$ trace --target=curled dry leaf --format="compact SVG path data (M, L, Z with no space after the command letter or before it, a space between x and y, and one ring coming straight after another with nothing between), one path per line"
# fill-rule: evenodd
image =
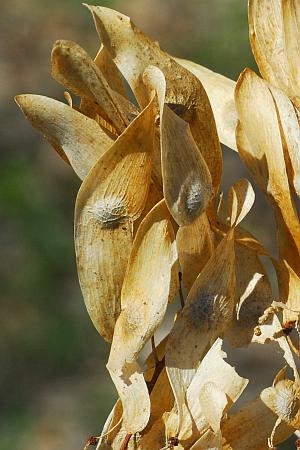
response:
M236 104L240 123L237 129L237 143L240 155L252 174L261 189L266 192L272 202L279 231L278 235L280 258L286 260L296 273L300 273L300 260L299 256L300 246L300 229L299 220L292 199L288 181L280 132L275 104L267 84L250 70L246 69L240 76L236 89Z
M212 342L218 337L222 335L231 319L234 306L235 284L235 265L233 229L223 239L194 283L187 297L185 305L181 313L178 317L170 334L167 345L166 354L166 365L168 374L177 404L179 415L179 429L182 419L182 407L187 389L200 363Z
M90 57L79 45L71 41L62 41L55 42L52 52L52 75L55 79L77 95L82 98L87 98L95 102L100 115L107 121L112 124L119 134L127 127L130 121L131 115L135 110L128 100L116 92L112 90L96 63Z
M205 212L189 225L179 227L176 238L179 262L182 274L183 285L188 293L192 286L192 285L203 268L208 261L212 254L214 249L213 236L206 213Z
M111 341L115 323L120 311L120 296L123 279L132 244L132 222L138 218L142 212L146 201L150 182L151 170L151 158L153 147L154 122L153 117L153 99L148 105L96 164L91 171L80 188L76 202L75 217L75 242L79 279L87 309L95 326L99 332L106 340Z
M275 0L271 2L268 0L249 0L249 17L250 39L253 53L262 76L273 85L285 91L288 95L297 105L299 101L300 86L299 79L300 49L299 51L300 23L300 4L296 1Z
M89 171L98 160L112 144L113 140L104 133L95 121L87 117L68 106L58 101L43 96L37 95L25 94L16 97L16 101L32 125L43 134L61 156L70 163L79 178L84 179Z
M159 68L163 73L166 79L166 97L165 102L175 110L180 117L189 123L193 137L210 171L215 194L218 190L222 168L222 156L214 119L207 95L199 79L189 71L160 49L158 45L142 33L131 21L128 17L108 8L96 6L88 6L94 17L96 27L102 43L108 50L117 66L129 84L141 106L145 106L149 102L148 90L142 82L142 76L147 66L153 65Z
M212 107L220 140L223 144L234 150L237 150L235 136L235 132L237 121L237 116L234 99L234 92L236 83L232 80L212 71L207 68L193 62L179 58L175 58L176 61L196 76L201 82L207 94Z
M140 352L161 322L165 314L171 288L173 266L177 264L177 258L174 233L171 225L169 212L163 200L157 206L153 208L141 224L137 233L133 246L124 280L121 303L122 311L117 321L114 334L109 360L107 366L118 391L123 407L124 424L127 432L132 433L143 430L149 421L150 411L150 400L145 380L136 361Z

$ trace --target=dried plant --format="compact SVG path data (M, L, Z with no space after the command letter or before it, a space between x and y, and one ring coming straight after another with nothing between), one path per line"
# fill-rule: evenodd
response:
M75 242L79 279L87 310L98 332L111 346L107 367L120 397L106 421L101 436L89 439L87 446L96 445L98 449L208 449L257 450L271 448L288 438L300 425L300 381L294 357L299 357L299 343L291 339L292 330L300 331L300 228L294 200L300 193L300 47L300 3L292 0L249 0L250 41L262 78L247 68L242 72L237 83L192 62L173 58L147 37L125 16L108 8L89 6L101 41L101 47L94 61L77 43L57 40L52 51L52 76L80 99L80 107L74 106L70 93L65 92L66 104L39 95L20 95L15 99L32 125L42 133L82 180L75 207ZM231 188L227 199L219 192L222 169L222 158L219 140L237 152L274 210L277 227L278 257L274 258L257 239L240 225L254 203L254 191L248 179L239 180ZM246 347L255 343L265 345L272 340L282 353L283 367L274 377L273 386L266 387L256 399L231 413L231 409L249 382L224 360L223 338L233 347ZM154 336L163 322L169 303L179 296L181 301L171 332L156 346ZM274 299L268 275L260 259L261 254L268 257L276 269L280 298ZM142 365L139 357L147 341L152 342L152 352ZM138 106L128 99L125 79L135 96Z

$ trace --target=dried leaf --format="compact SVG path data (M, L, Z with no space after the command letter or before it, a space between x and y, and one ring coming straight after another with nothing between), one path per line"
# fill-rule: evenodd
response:
M189 225L180 227L177 233L176 238L179 262L181 268L183 284L188 293L199 274L211 256L214 250L213 235L206 213L204 213Z
M237 149L236 145L235 132L237 121L237 116L234 99L234 92L236 83L232 80L212 71L207 68L193 62L179 58L175 58L176 61L196 76L201 82L207 94L212 107L216 123L218 134L221 142L228 147L236 151Z
M147 197L150 182L154 124L153 115L153 100L132 123L95 165L82 185L77 197L75 215L75 238L78 272L85 303L92 320L99 333L109 342L112 338L115 323L120 311L120 296L123 279L132 244L132 223L142 213Z
M237 84L236 93L236 104L240 123L237 130L237 142L240 156L248 167L259 186L268 194L273 206L279 231L279 249L281 259L285 259L296 272L300 274L300 260L299 256L300 246L300 227L299 222L292 199L287 176L280 132L274 101L267 84L247 68L241 75Z
M149 101L148 90L142 82L142 76L148 65L156 65L164 74L167 82L166 91L166 103L173 107L180 117L189 123L194 140L199 148L211 174L215 194L219 188L222 166L222 156L214 119L209 101L201 82L190 72L161 50L158 45L146 36L132 23L128 17L108 8L96 6L89 6L94 18L98 33L103 44L108 50L117 66L129 84L141 106L145 105Z
M107 366L117 389L123 405L124 424L127 432L133 433L143 430L148 422L150 414L150 399L144 378L136 361L140 352L161 322L165 313L171 288L172 276L172 269L177 260L174 235L171 225L169 213L163 201L152 209L140 226L135 239L123 284L121 305L122 311L117 321L116 325L109 360Z
M101 116L113 125L119 133L123 132L130 122L131 114L136 111L127 99L111 89L98 66L82 48L77 44L71 41L55 41L51 56L52 68L52 77L77 95L82 98L87 98L95 102Z
M271 2L268 0L249 0L249 16L250 38L253 53L262 76L274 86L279 88L286 92L293 101L298 105L300 88L299 79L299 65L300 61L299 42L300 7L297 1L293 1L275 0Z
M38 95L25 94L16 97L16 101L33 126L41 132L65 160L69 161L75 172L81 179L85 178L88 172L109 147L113 144L113 140L108 137L94 121L66 105L53 99Z
M166 354L166 365L168 374L177 404L179 415L179 427L182 419L182 407L186 391L200 363L212 342L224 332L228 323L231 319L234 306L235 277L233 237L233 230L231 230L218 246L214 253L194 283L189 293L184 307L177 319L168 339Z

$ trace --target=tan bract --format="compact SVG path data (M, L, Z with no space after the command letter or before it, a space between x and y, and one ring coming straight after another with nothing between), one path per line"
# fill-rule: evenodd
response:
M79 280L86 308L96 329L111 345L107 368L120 397L108 417L96 445L96 450L186 450L269 450L290 436L300 425L300 383L296 360L299 356L300 308L300 227L295 201L300 192L300 160L299 93L300 87L299 2L283 0L249 0L250 41L262 78L248 68L242 72L237 83L192 62L174 58L161 50L158 44L146 36L124 15L105 7L89 6L102 44L94 60L75 42L60 40L54 44L51 60L53 77L68 90L64 94L67 104L38 95L18 95L16 101L33 126L40 131L82 180L75 206L75 245ZM219 192L222 170L222 157L220 141L236 151L267 199L276 219L278 256L274 257L255 236L241 225L255 202L254 190L247 179L237 180L226 195ZM272 344L281 355L283 368L277 373L274 369L272 386L265 386L258 396L232 408L248 384L255 383L255 377L245 378L225 360L224 341L230 357L232 348ZM275 298L261 255L269 259L276 271L280 298ZM143 350L150 341L153 350L143 363ZM172 314L172 329L167 332L164 319ZM135 96L136 104L127 97L126 82ZM176 314L168 305L175 300ZM75 103L70 92L80 99Z

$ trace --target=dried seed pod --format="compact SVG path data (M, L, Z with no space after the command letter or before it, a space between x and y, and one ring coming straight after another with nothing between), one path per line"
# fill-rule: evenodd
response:
M189 292L195 280L211 256L214 250L213 235L206 213L203 213L202 215L189 225L179 227L176 237L176 239L179 261L182 272L182 279L185 289Z
M116 92L112 90L103 75L98 66L82 48L74 42L61 40L56 42L53 48L51 57L52 67L52 77L83 99L87 98L95 102L101 116L115 127L119 134L127 127L130 121L130 114L136 111L128 100Z
M132 23L128 17L108 8L96 6L89 6L94 18L96 27L102 43L108 50L117 66L128 82L141 106L145 106L149 100L148 91L142 81L144 70L150 65L154 65L162 71L166 79L166 103L175 108L181 117L189 123L193 137L205 161L210 172L215 194L219 188L222 166L222 156L214 119L207 95L199 79L160 49L158 45L146 36Z
M206 414L207 406L199 401L199 395L204 385L212 383L220 389L220 391L226 394L227 402L225 406L226 411L236 402L248 384L248 380L239 376L235 369L227 363L224 359L227 355L222 349L222 340L218 338L209 350L201 362L186 392L186 409L179 431L179 438L188 445L194 442L205 430L209 426L207 420Z
M16 101L33 126L41 132L53 146L63 159L68 160L79 178L84 179L89 171L104 153L114 142L106 133L104 133L96 122L64 104L55 100L39 95L25 94L16 97Z
M163 74L157 67L149 66L144 73L143 80L156 92L159 104L160 114L161 156L161 161L164 197L167 205L175 221L181 226L189 224L198 218L207 208L213 195L211 176L207 166L191 134L189 125L169 108L165 103L166 82Z
M75 215L75 243L79 278L86 306L93 322L98 331L106 340L111 341L115 323L120 311L120 296L123 279L132 244L132 222L140 216L145 205L150 184L151 168L151 158L153 150L154 114L152 100L142 112L95 165L82 185L77 196Z
M267 314L263 324L259 325L260 334L254 334L252 341L256 343L263 344L274 341L278 344L283 354L283 357L287 363L293 371L294 377L298 384L300 380L297 367L295 363L294 358L289 345L283 332L281 324L273 309L271 317Z
M259 258L257 253L248 247L235 244L236 270L236 306L231 323L226 332L226 337L229 341L231 345L238 347L246 346L250 344L253 336L254 331L259 319L263 314L266 309L270 306L273 300L273 296L270 282L267 274Z
M300 89L299 76L300 53L298 43L299 39L300 19L300 7L298 1L293 1L275 0L271 2L268 0L249 0L249 17L250 39L251 47L261 74L268 81L274 86L279 88L286 92L291 99L298 105Z
M218 246L214 253L192 286L181 314L178 317L168 339L166 354L166 364L167 370L176 400L179 413L179 429L182 419L182 407L187 389L191 382L201 361L208 350L211 342L223 334L232 316L234 306L235 284L235 266L233 231L232 229Z
M94 60L95 63L98 67L105 78L111 89L121 95L125 98L127 98L127 94L126 89L125 80L112 59L110 54L105 47L101 44L100 48Z
M124 425L128 433L133 433L143 430L149 421L150 413L150 401L147 386L137 361L138 356L145 344L150 338L163 319L169 299L169 293L174 290L171 284L175 281L172 276L173 266L177 264L177 256L175 244L175 239L170 220L170 215L163 200L150 211L140 226L134 242L122 288L121 313L116 323L111 350L107 366L121 399L123 406Z
M290 186L292 186L298 196L300 196L300 128L296 110L294 106L287 96L282 91L271 86L268 86L273 96L277 109L278 119L280 124L280 128L285 156L286 168Z
M266 449L268 445L268 440L277 421L278 417L276 413L272 411L264 401L264 397L269 388L268 388L261 393L260 397L249 403L232 415L228 417L228 419L223 421L221 427L222 435L225 441L222 449L229 450L249 450ZM293 428L283 421L277 428L274 437L274 444L279 444L288 438L294 432Z
M296 273L300 273L300 226L291 195L286 170L281 136L275 104L267 84L250 70L246 69L240 76L236 89L236 105L240 122L237 131L237 143L240 155L252 174L256 181L263 191L267 193L274 209L279 232L278 234L280 258L286 260Z
M224 76L214 72L205 67L188 60L177 58L175 58L176 61L196 76L201 82L207 94L211 104L216 123L218 133L220 140L223 144L236 151L237 151L235 135L235 131L237 122L237 116L234 99L234 92L236 83L232 80Z
M222 438L221 433L218 432L216 433L209 429L190 447L190 450L221 450L223 449L222 442Z

